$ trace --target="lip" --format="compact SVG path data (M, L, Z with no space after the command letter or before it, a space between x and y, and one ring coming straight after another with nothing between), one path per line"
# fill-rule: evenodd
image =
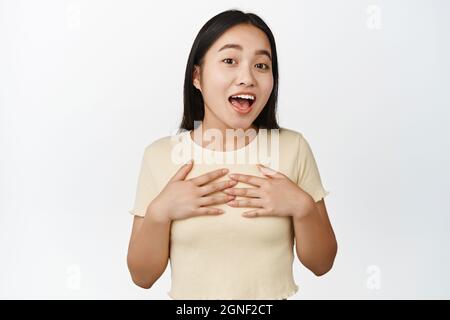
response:
M255 93L251 92L236 92L238 93L231 94L229 97L237 95L251 95L255 97L255 101L256 101L256 97L257 97Z
M234 110L240 114L246 114L252 111L253 107L257 99L257 97L255 93L251 92L236 92L238 93L231 94L228 99L228 102ZM251 95L255 97L255 98L253 101L253 102L250 107L243 109L237 107L232 104L229 99L230 99L231 96L235 96L237 95Z
M251 92L236 92L238 93L231 94L228 98L229 100L232 96L241 95L252 95L255 99L253 101L252 105L256 102L257 98L257 95L255 93Z

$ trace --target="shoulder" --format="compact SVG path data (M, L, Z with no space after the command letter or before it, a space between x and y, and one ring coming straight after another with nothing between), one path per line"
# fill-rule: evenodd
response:
M303 134L300 132L292 129L281 127L280 128L279 132L280 138L281 139L283 139L283 141L291 142L295 142L295 141L299 142L302 138L303 140Z
M164 161L168 161L175 147L179 144L183 142L183 138L185 131L171 135L169 135L158 138L149 144L145 148L144 155L147 161L157 161L159 160Z
M292 129L285 128L281 128L279 132L280 137L279 139L280 143L280 147L285 153L292 154L296 157L304 160L312 156L312 150L307 138L305 137L303 133Z
M302 133L296 130L282 127L280 127L279 132L279 136L280 146L284 146L289 149L289 150L298 152L305 139Z
M153 142L146 146L145 150L150 153L161 152L171 148L172 147L178 143L182 142L183 136L187 133L186 131L182 131L182 132L171 135L164 136L153 141Z
M145 153L157 153L167 147L167 146L170 142L170 137L172 136L165 136L155 140L149 144L145 147Z

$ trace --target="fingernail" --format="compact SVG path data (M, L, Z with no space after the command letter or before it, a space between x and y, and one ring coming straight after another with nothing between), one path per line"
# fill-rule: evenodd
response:
M228 169L222 169L222 173L224 173L224 174L228 172Z
M228 176L233 179L237 178L235 177L237 176L233 174L229 174Z

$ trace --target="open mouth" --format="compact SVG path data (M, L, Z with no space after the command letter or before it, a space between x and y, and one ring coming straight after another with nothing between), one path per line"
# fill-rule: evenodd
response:
M250 112L252 108L251 108L255 101L256 101L256 97L247 95L240 95L238 96L230 96L228 99L231 104L234 108L234 109L240 113L246 113Z

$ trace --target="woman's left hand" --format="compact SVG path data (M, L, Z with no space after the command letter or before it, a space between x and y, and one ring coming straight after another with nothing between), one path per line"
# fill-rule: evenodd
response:
M246 207L257 208L252 210L244 212L242 215L246 217L267 216L293 216L297 218L302 218L314 210L314 201L310 195L303 190L295 183L283 174L265 166L258 164L257 166L265 177L259 177L250 175L238 174L229 174L231 179L255 186L255 188L229 188L222 191L228 194L245 197L248 199L233 200L227 203L232 207Z

